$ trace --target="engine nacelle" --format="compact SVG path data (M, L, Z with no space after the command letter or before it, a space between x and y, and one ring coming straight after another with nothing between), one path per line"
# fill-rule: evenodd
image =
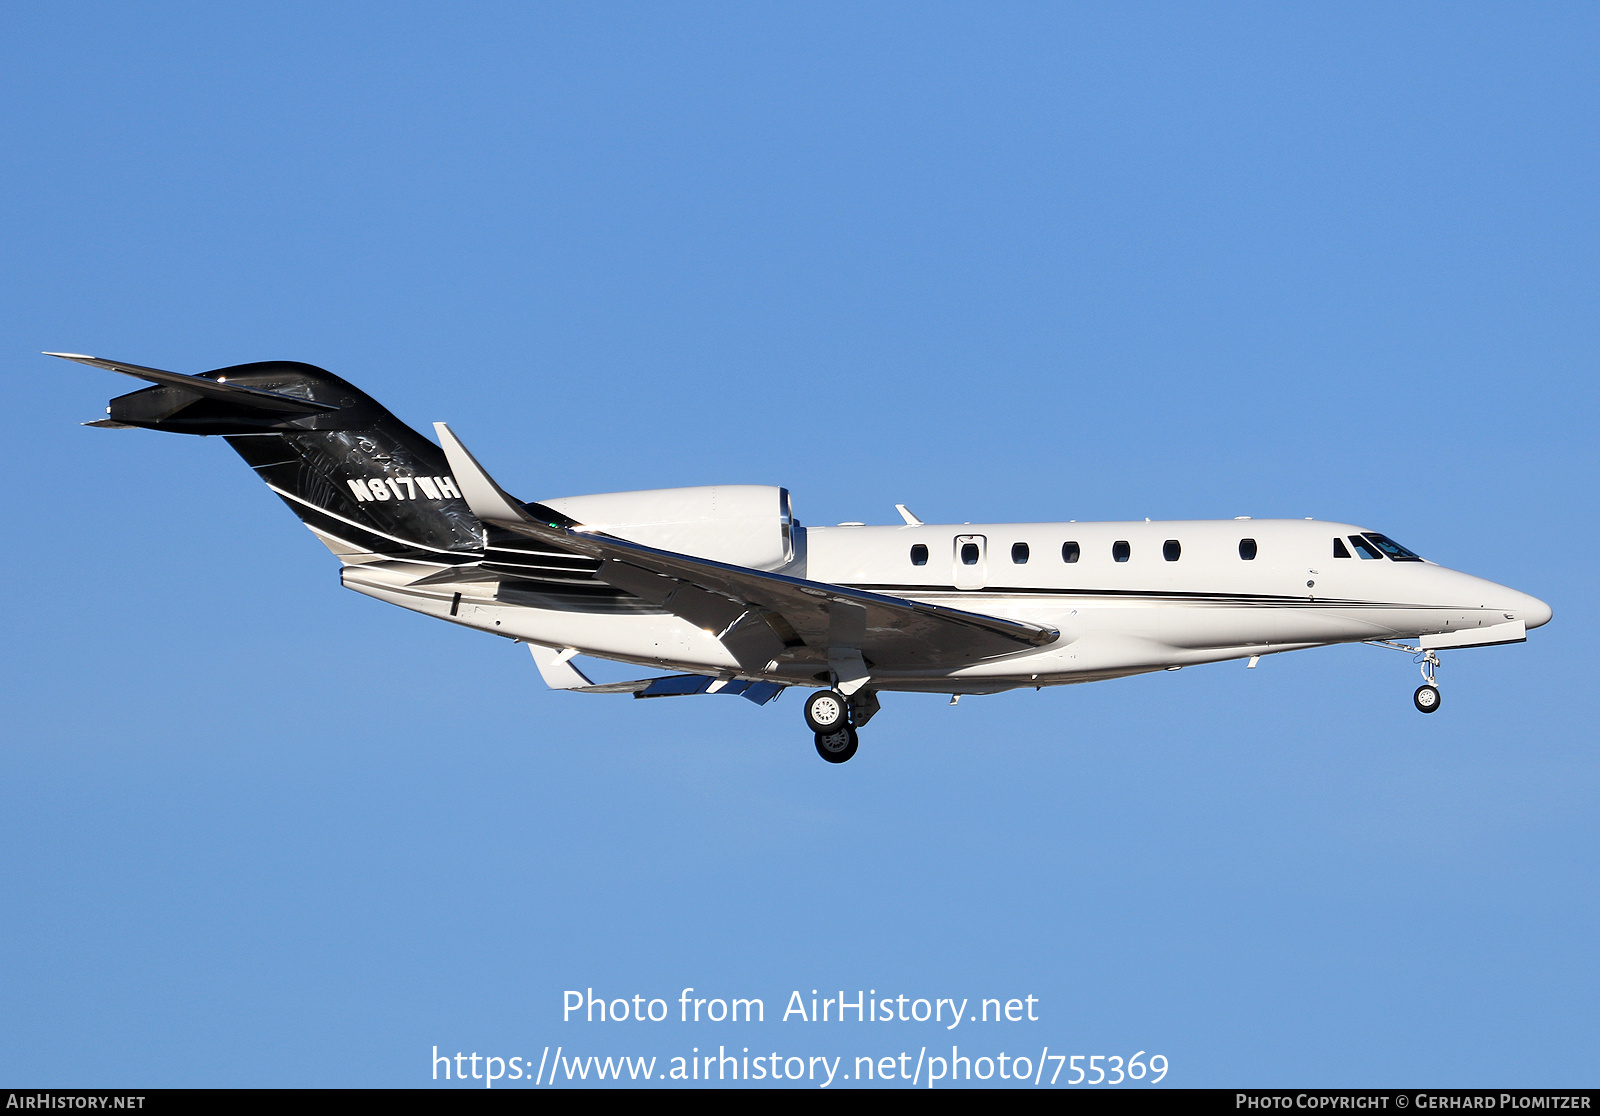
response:
M582 524L627 540L662 549L756 569L771 570L787 564L794 557L793 524L789 493L781 487L753 485L725 485L599 494L538 501Z

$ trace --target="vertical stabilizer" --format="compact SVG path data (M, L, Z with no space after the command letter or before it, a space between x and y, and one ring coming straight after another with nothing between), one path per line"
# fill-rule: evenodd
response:
M482 528L462 496L443 451L345 380L307 363L276 361L239 365L191 376L75 354L51 354L154 382L154 386L112 399L107 418L93 425L222 436L327 546L347 562L400 559L445 566L476 560L482 555Z

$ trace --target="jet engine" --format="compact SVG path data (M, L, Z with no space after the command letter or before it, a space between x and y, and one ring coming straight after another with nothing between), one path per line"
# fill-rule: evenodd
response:
M788 491L782 487L753 485L723 485L599 494L542 500L538 503L572 518L584 526L648 546L755 569L772 570L786 565L794 558L794 524Z

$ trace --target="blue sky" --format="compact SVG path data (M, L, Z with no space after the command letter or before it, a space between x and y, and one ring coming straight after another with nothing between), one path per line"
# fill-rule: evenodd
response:
M962 1034L972 1052L1165 1053L1179 1085L1592 1085L1596 1076L1597 781L1593 586L1600 15L1583 5L107 5L11 4L0 17L0 324L10 404L0 798L0 1078L46 1085L410 1085L428 1083L430 1051L675 1055L722 1044L847 1058L950 1043L929 1024L815 1027L773 1018L792 990L859 988L926 998L1039 996L1041 1020ZM1447 654L1437 716L1411 709L1415 672L1402 656L1355 646L964 703L890 694L850 765L819 762L792 696L764 708L712 697L645 702L547 692L522 649L342 592L330 557L220 441L80 428L131 381L34 355L73 350L189 372L260 359L304 359L355 381L416 427L443 419L522 498L715 482L786 484L803 522L893 521L895 501L929 521L1312 516L1371 524L1426 556L1544 597L1556 618L1525 645ZM562 1023L564 989L675 999L682 988L765 999L771 1021L753 1027Z

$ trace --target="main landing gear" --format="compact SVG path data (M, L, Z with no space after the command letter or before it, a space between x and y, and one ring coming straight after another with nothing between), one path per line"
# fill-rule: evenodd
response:
M815 746L819 756L828 762L837 764L846 762L856 754L859 743L858 735L855 729L848 725L843 725L835 730L815 732Z
M829 732L848 724L848 699L836 691L826 690L813 693L805 702L804 711L805 719L814 732L819 733Z
M869 691L860 691L848 697L834 689L814 692L805 702L804 713L807 724L814 732L816 749L820 757L831 763L844 763L854 756L859 744L857 726L863 726L879 708L876 694Z

